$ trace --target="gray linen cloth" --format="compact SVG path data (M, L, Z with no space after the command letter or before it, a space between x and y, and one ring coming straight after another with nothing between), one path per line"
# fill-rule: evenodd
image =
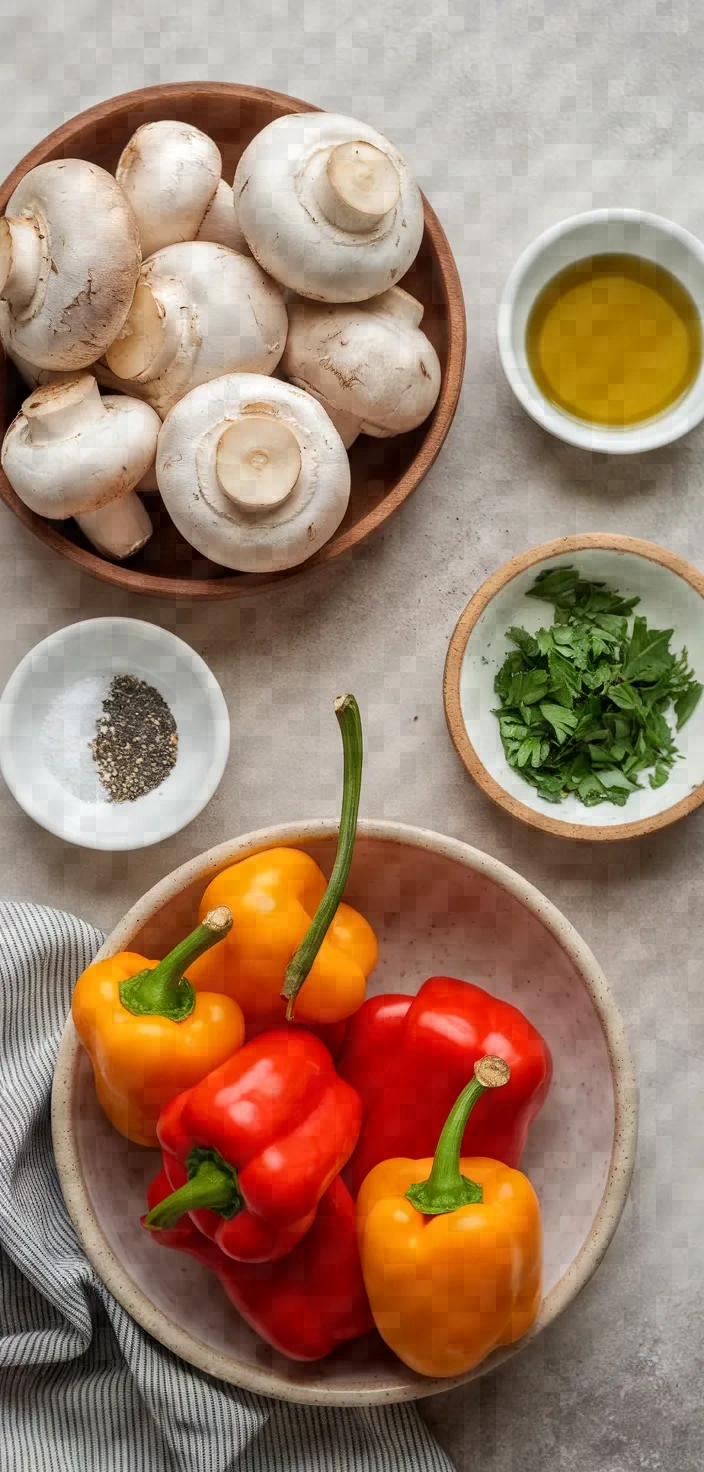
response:
M105 1289L83 1253L63 1203L53 1160L50 1131L50 1091L54 1062L75 979L93 957L103 938L96 930L69 914L30 904L0 903L0 1468L5 1472L233 1472L449 1472L452 1467L411 1404L377 1409L311 1409L264 1399L216 1382L177 1359L143 1332Z

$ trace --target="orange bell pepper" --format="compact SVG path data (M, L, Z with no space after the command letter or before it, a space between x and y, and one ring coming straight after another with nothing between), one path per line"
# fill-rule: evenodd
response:
M121 953L89 966L77 980L72 1002L72 1016L77 1031L91 1059L99 1102L114 1127L136 1144L153 1147L158 1145L156 1126L161 1111L176 1094L195 1085L240 1047L244 1039L244 1020L241 1009L231 998L204 992L196 993L184 971L198 955L222 941L232 927L232 915L224 906L209 912L193 933L159 963L132 953Z
M461 1141L470 1111L484 1090L508 1082L509 1070L503 1060L485 1057L475 1064L475 1075L458 1099L441 1134L434 1160L391 1159L375 1166L363 1182L357 1202L358 1234L363 1273L374 1320L381 1336L403 1362L419 1374L441 1378L463 1374L481 1362L496 1347L514 1342L525 1334L535 1321L541 1301L542 1231L539 1205L531 1184L521 1172L484 1157L460 1158Z
M274 848L252 856L222 871L207 888L201 903L201 914L215 905L226 904L233 912L234 926L224 945L203 956L189 971L195 988L227 993L239 1003L248 1023L276 1024L294 1015L302 1024L335 1023L353 1014L364 1000L366 980L377 962L378 950L375 934L363 916L341 901L352 860L361 782L362 756L361 720L355 698L345 695L334 703L342 735L345 761L342 810L336 859L329 883L313 859L298 849Z

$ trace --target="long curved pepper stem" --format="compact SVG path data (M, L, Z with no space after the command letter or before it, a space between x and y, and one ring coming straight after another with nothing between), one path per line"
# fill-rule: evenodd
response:
M145 1216L144 1225L151 1230L171 1229L185 1213L201 1209L210 1209L228 1220L244 1209L244 1201L238 1186L237 1173L216 1151L195 1146L187 1159L188 1181L161 1201Z
M336 855L332 872L324 895L307 932L287 968L281 995L287 1002L286 1017L289 1022L293 1019L296 998L304 983L319 951L341 901L350 871L355 840L362 778L363 742L360 711L354 695L348 694L335 700L334 707L342 737L344 754L343 797Z
M119 984L120 1003L135 1016L159 1015L176 1022L184 1021L195 1010L196 990L184 974L185 970L201 955L225 937L232 928L232 914L226 906L219 906L208 913L202 923L185 939L181 942L154 968L145 970Z
M462 1141L469 1116L477 1100L486 1090L503 1086L510 1080L509 1066L500 1058L488 1055L475 1062L473 1077L459 1096L449 1115L438 1141L430 1177L425 1181L411 1185L405 1193L407 1199L424 1215L440 1215L453 1211L464 1205L481 1203L483 1199L482 1187L460 1174L460 1160Z

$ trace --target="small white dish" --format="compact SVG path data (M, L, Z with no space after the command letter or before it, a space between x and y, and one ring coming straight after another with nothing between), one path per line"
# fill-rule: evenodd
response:
M623 428L589 424L549 402L535 381L526 355L526 328L533 305L543 288L563 269L592 255L631 254L663 266L686 288L695 303L704 332L704 244L682 227L664 218L636 210L606 208L571 217L544 232L521 254L507 281L499 308L497 329L500 358L509 384L523 407L544 428L565 442L593 451L620 454L648 451L676 440L694 428L704 418L704 356L697 377L685 394L666 411L636 425Z
M704 683L704 576L682 558L654 544L634 538L596 533L564 538L535 547L499 567L476 592L460 618L450 642L445 669L444 696L446 717L453 743L468 772L491 799L521 821L552 835L591 841L640 837L680 820L704 801L704 697L675 739L681 755L664 786L652 789L644 773L642 790L633 792L624 807L604 803L588 808L573 794L558 804L549 803L509 765L501 743L494 679L512 646L505 633L510 626L526 627L532 634L553 622L553 606L526 596L539 572L558 566L573 566L583 578L604 583L626 598L637 596L642 600L633 612L646 617L650 627L675 629L670 647L677 654L685 647L696 678Z
M221 780L229 752L230 728L226 703L216 679L200 656L174 634L146 622L125 618L100 618L74 624L47 637L25 656L11 676L0 699L0 769L10 791L27 814L48 831L78 846L109 851L133 850L154 844L176 833L193 820L209 801ZM69 689L92 677L111 678L130 673L157 689L171 709L178 729L178 756L175 766L160 787L131 802L89 801L76 793L75 784L57 778L57 763L47 759L45 720Z

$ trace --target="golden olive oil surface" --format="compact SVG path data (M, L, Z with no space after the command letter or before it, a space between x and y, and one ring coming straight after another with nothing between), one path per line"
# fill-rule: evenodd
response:
M545 286L533 305L525 332L528 363L538 387L549 401L584 421L607 426L630 426L663 412L684 394L696 377L702 360L702 335L698 310L688 291L665 268L633 255L607 254L588 257L561 271Z

